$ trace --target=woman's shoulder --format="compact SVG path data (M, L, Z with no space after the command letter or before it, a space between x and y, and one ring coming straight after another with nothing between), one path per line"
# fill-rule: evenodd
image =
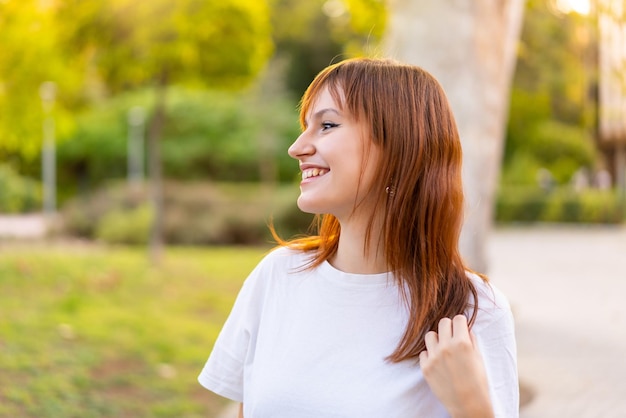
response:
M311 254L308 252L288 247L289 246L278 246L269 251L263 258L259 264L261 266L274 267L278 266L282 268L286 267L296 269L301 268L310 262L311 258Z
M279 246L271 250L264 256L251 273L245 282L252 282L256 285L266 286L277 281L279 282L284 278L295 275L306 270L307 265L311 260L311 254L307 252L283 246Z
M241 293L245 295L257 295L253 297L266 294L277 287L283 287L292 280L286 280L292 278L295 272L296 275L306 267L307 254L300 251L284 247L276 247L265 254L245 280L242 288Z
M512 318L511 308L507 297L490 281L472 272L466 272L473 285L477 295L477 299L474 303L473 296L471 305L478 305L476 321L474 327L476 331L489 326L495 323L506 322L510 322Z

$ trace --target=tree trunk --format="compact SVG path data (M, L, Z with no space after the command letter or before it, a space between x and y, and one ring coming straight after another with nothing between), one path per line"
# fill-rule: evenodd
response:
M493 202L499 174L508 110L510 86L515 64L516 53L523 13L524 0L445 0L431 1L409 0L389 0L389 20L385 43L385 49L388 56L420 66L435 76L443 86L453 109L459 130L464 152L463 175L466 199L465 221L460 242L461 251L469 267L482 272L487 271L486 242L492 224Z
M149 256L152 264L157 265L161 262L163 248L163 233L164 215L163 192L161 151L161 142L162 131L165 120L165 111L166 91L167 83L164 76L156 87L156 92L155 109L150 124L148 139L150 193L150 197L153 214L149 238Z

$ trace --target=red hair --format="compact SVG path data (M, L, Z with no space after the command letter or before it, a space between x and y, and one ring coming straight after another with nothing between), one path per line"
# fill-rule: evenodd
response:
M458 250L458 242L462 225L464 204L461 175L462 153L458 130L444 91L434 77L419 67L398 63L392 60L359 58L343 61L328 67L318 74L306 91L301 101L300 116L301 124L322 89L328 88L335 101L340 104L358 121L364 123L373 144L380 149L381 159L375 169L374 184L368 193L379 193L364 245L369 245L375 218L382 219L383 229L381 239L389 271L393 273L409 311L409 320L402 339L389 359L396 362L416 357L425 349L424 336L430 330L437 330L439 319L465 313L470 308L470 325L475 320L477 295ZM316 215L317 235L285 241L274 235L280 244L311 253L313 259L305 268L313 268L332 257L337 252L340 230L339 221L332 214Z

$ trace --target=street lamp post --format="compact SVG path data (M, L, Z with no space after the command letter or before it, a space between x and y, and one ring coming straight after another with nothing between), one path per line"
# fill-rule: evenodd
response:
M128 113L128 181L131 187L136 186L144 181L144 144L145 110L141 107L137 106L130 109Z
M55 127L52 112L56 95L56 83L48 81L41 84L39 93L42 101L43 111L44 116L43 121L42 169L43 191L43 211L46 216L51 216L55 214L56 210L56 161L55 138Z

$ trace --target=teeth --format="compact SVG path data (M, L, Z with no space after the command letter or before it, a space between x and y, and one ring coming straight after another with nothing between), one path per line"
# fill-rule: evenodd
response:
M302 171L302 180L313 177L321 176L327 173L330 170L317 168L313 168L311 169L307 169Z

